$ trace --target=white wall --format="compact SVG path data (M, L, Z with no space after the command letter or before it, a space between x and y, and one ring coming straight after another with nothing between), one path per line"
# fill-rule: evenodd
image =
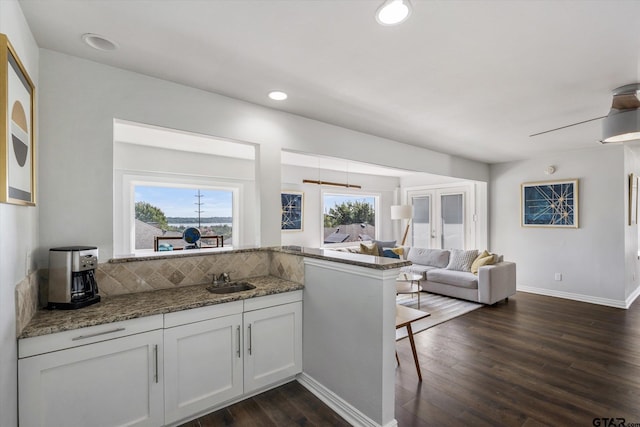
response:
M93 244L99 247L101 261L113 255L112 223L113 147L113 118L258 144L256 160L258 171L257 210L261 225L257 231L262 245L280 244L280 150L284 149L344 158L377 164L478 180L488 180L488 165L399 143L161 80L114 68L47 50L40 50L41 72L40 90L41 106L41 208L46 214L40 219L41 262L45 261L46 249L69 239L72 234L79 244ZM67 222L73 224L73 229L63 226Z
M505 259L517 262L517 283L518 289L608 305L624 307L627 294L627 288L631 288L625 268L625 233L633 232L626 224L626 191L625 152L623 146L615 145L582 151L577 151L531 160L492 165L490 187L490 250L503 254ZM579 178L579 229L523 228L520 224L520 184L524 182ZM550 176L543 174L548 165L556 165L557 172ZM562 281L554 281L554 273L562 273ZM637 253L637 233L635 250Z
M399 185L399 179L395 177L378 176L350 173L336 171L324 170L288 165L282 165L282 191L300 191L304 193L304 214L303 231L283 231L281 241L283 245L296 245L310 247L320 247L323 243L321 228L323 218L322 213L322 196L323 192L353 194L370 194L379 196L378 216L379 226L379 240L386 240L398 239L394 234L390 214L390 206L395 204L395 191ZM363 189L350 189L335 187L321 186L313 184L302 184L303 179L331 181L361 185Z
M17 368L15 287L27 274L27 270L34 268L31 263L32 253L38 245L37 233L38 217L38 208L0 204L0 379L0 426L17 426ZM0 4L0 32L6 34L16 51L36 87L36 109L38 105L38 71L39 51L17 1L13 0L7 1L2 0ZM37 131L36 133L36 153L38 148Z

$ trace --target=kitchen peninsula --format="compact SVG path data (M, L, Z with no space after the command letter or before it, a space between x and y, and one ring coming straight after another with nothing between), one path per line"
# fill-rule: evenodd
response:
M123 421L137 425L173 425L217 409L295 378L354 425L394 426L395 278L404 261L318 249L279 247L229 250L212 253L178 254L162 257L115 259L99 265L98 280L104 301L77 311L39 311L22 330L19 341L20 407L34 395L24 392L26 383L45 385L48 379L63 380L76 369L89 376L94 371L82 372L97 361L115 360L116 343L131 341L120 354L132 354L142 368L144 376L131 374L123 382L133 384L118 393L133 390L145 399L128 399L131 418ZM255 285L255 289L231 294L216 295L206 291L212 275L230 271L233 280L243 280ZM197 387L206 387L222 376L217 399L195 399L196 403L180 401L178 396L188 391L201 398L203 390L193 388L192 383L200 377L207 378L215 378ZM48 389L51 393L58 387L40 390L37 404L24 406L24 412L50 412L27 419L34 421L23 425L39 425L38 420L51 420L58 410L43 399ZM81 384L71 381L71 390L103 407L111 401L80 390ZM62 370L52 376L51 359L66 352L71 358L63 359ZM179 377L180 357L190 360L191 376ZM201 362L192 354L202 352L215 358L219 363ZM273 342L270 356L256 362L260 348L264 348ZM87 352L102 345L109 355ZM105 371L109 377L118 367L110 364ZM233 376L245 377L243 381L233 383ZM135 403L149 412L136 412ZM31 361L48 358L43 365ZM88 383L90 391L101 386ZM280 371L279 375L269 377L271 371ZM210 341L198 341L205 335ZM134 383L137 377L147 380ZM127 412L121 407L116 413Z

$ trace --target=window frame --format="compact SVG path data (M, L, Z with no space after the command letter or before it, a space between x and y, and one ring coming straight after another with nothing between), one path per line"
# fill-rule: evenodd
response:
M116 187L121 189L120 198L115 191L114 198L114 257L134 257L154 255L158 253L148 249L135 250L135 187L139 185L164 187L185 188L196 188L211 190L220 190L232 192L232 238L230 246L225 246L225 250L240 246L242 231L240 225L240 220L242 213L242 195L244 184L237 182L198 176L192 176L158 173L138 173L127 171L116 171ZM175 253L170 251L161 253L163 255L170 255ZM178 251L174 254L183 253Z
M347 190L331 189L323 189L320 193L320 240L321 244L320 247L325 247L327 248L352 246L360 241L351 241L339 243L324 243L324 229L325 195L343 196L348 197L359 198L374 197L374 202L375 222L374 220L375 234L374 239L379 241L380 229L380 214L381 194L377 192L359 192Z

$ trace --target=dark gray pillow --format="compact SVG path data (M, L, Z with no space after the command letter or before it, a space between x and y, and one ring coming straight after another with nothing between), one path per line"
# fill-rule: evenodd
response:
M396 245L396 241L383 241L373 240L372 242L377 245L379 253L379 256L383 256L383 253L384 249L394 248Z

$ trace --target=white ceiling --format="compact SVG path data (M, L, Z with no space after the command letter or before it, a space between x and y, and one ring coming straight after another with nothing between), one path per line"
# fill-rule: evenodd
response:
M544 153L596 147L601 135L601 120L532 138L529 134L608 114L612 88L639 81L640 25L640 1L571 1L543 0L497 1L413 0L413 13L403 25L391 27L378 26L373 15L383 0L139 0L133 1L19 0L39 46L286 111L409 144L492 163L538 156ZM121 48L113 52L95 51L82 43L81 34L89 32L101 34L115 40ZM287 91L289 100L278 103L265 97L272 88Z

